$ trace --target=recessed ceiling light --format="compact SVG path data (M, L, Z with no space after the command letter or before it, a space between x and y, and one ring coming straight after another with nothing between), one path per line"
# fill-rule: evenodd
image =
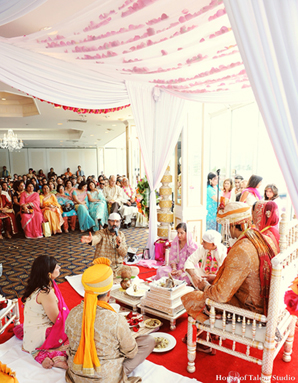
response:
M110 132L109 131L105 131L106 134Z
M117 125L114 125L116 124L112 125L114 127Z
M60 141L60 142L64 142L62 141L64 140Z
M63 125L63 123L59 123L56 125Z
M92 133L90 136L94 136Z
M5 101L7 99L5 98L1 98L2 101Z

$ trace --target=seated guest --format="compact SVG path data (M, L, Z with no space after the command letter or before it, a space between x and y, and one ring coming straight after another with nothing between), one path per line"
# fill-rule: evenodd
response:
M42 222L44 222L43 216L40 207L40 201L39 194L34 191L34 186L30 180L26 185L26 190L22 193L20 197L21 215L21 220L22 228L24 231L26 238L43 238L42 229Z
M98 188L103 191L104 187L106 186L105 183L104 179L103 178L99 180L99 183Z
M51 234L62 233L61 227L64 222L62 216L62 210L55 196L56 195L51 194L48 185L43 185L42 190L44 192L40 196L40 202L42 213L44 217L45 222L49 222L50 226Z
M3 194L2 193L2 187L0 184L0 240L4 239L3 238L2 233L2 228L4 228L5 232L7 238L11 238L12 234L16 234L18 231L15 216L15 214L12 208L12 202L8 200L7 196Z
M8 187L8 183L6 181L2 181L1 183L2 189L2 194L5 195L10 202L12 201L11 195L10 191Z
M70 177L72 176L72 174L69 167L68 167L65 173L64 174L65 176Z
M78 189L74 190L72 194L73 200L75 203L75 208L77 212L78 219L81 232L87 231L89 229L95 225L95 223L91 216L90 217L89 204L87 194L87 185L86 183L82 181L79 185Z
M82 170L80 164L78 167L78 171L77 169L76 174L77 177L82 176L83 178L84 174L84 171ZM79 184L79 181L78 182Z
M34 177L33 168L29 168L29 171L27 175L27 179L32 179Z
M199 290L184 295L181 300L189 315L203 323L208 317L203 313L206 297L220 303L225 303L261 314L267 314L271 271L271 259L277 254L277 250L273 249L265 237L258 231L250 228L246 229L247 225L251 223L251 207L241 202L230 202L221 210L217 213L217 221L222 224L229 220L231 237L238 239L230 250L215 278L211 286L203 277L196 286ZM274 246L272 241L269 242Z
M78 184L77 183L77 177L76 176L72 176L70 180L71 180L72 186L73 188L77 188ZM65 185L66 187L66 182Z
M116 276L121 269L123 265L123 260L127 253L127 247L125 239L123 232L119 231L121 218L118 213L113 213L109 215L108 223L108 227L102 230L96 232L93 236L89 232L89 236L84 236L80 239L82 243L88 243L93 246L96 246L95 252L94 259L104 256L110 259L112 268ZM133 275L137 275L139 271L138 268L133 266L132 268Z
M137 377L128 379L127 377L152 351L155 346L155 339L150 335L139 336L135 340L124 316L117 313L109 304L110 292L113 285L113 273L108 259L101 257L95 260L93 265L83 272L82 281L85 291L84 300L79 305L72 309L66 321L65 330L69 340L69 353L68 368L65 378L66 382L71 383L104 382L115 383L132 381L133 382L142 381Z
M231 198L231 193L233 186L233 182L231 178L224 180L223 184L222 195L224 197L230 200Z
M10 175L9 171L8 171L6 166L3 166L3 168L1 176L4 177L8 177Z
M27 175L23 175L23 180L26 186L27 182Z
M122 191L120 187L116 185L116 177L112 174L109 178L109 185L104 188L103 193L109 206L109 212L112 213L117 213L122 204L123 200L125 203L125 201L123 197Z
M46 178L46 175L44 173L42 169L41 168L38 172L38 177Z
M73 185L72 180L66 180L65 185L65 194L71 197L72 197L73 192L75 189L75 187Z
M51 167L50 169L50 173L49 171L47 177L48 179L49 180L57 174L54 172L54 168Z
M215 278L217 273L225 258L227 254L227 249L221 242L221 234L214 230L208 230L203 234L202 241L202 245L192 254L188 257L185 263L184 269L189 276L194 287L200 282L201 278L205 278L211 284Z
M135 200L135 193L132 188L128 182L128 180L125 176L122 181L122 188L123 199L124 201L120 209L120 213L123 218L124 216L124 227L128 227L131 223L131 218L138 213L138 208L136 207Z
M54 184L52 181L49 181L48 184L50 193L56 195L57 191L56 189L55 191Z
M34 191L36 192L40 191L38 190L40 189L34 176L31 178L31 181L34 186Z
M116 185L120 187L121 189L122 187L122 179L121 178L117 178L116 183Z
M257 201L253 206L252 210L252 214L253 222L258 230L267 237L271 238L278 253L280 252L279 246L279 242L280 236L278 228L279 217L277 204L273 201Z
M255 175L253 175L249 178L247 186L242 192L241 199L240 197L240 202L242 202L246 203L250 206L253 206L254 203L262 199L262 197L258 189L261 185L262 181L262 177Z
M13 204L13 208L15 213L16 221L19 228L21 227L21 223L20 208L21 210L20 203L20 197L21 193L25 190L25 185L23 181L16 181L14 184Z
M77 179L77 181L75 187L77 190L79 185L82 181L83 183L83 177L82 176L78 176Z
M43 254L34 260L26 288L22 300L24 303L23 350L29 352L37 362L41 364L44 368L49 369L56 367L67 369L67 358L68 340L64 329L66 320L69 310L55 281L60 274L60 267L55 258Z
M68 222L68 218L70 218L70 223L71 231L75 231L76 222L77 214L75 210L74 202L73 202L71 197L65 194L64 187L63 185L58 185L57 190L56 198L61 207L63 211L62 216L64 223L63 225L65 233L69 233L68 229L69 227Z
M108 221L108 213L107 204L104 196L101 190L96 189L96 186L94 181L90 181L88 184L88 193L89 209L90 215L93 219L95 221L95 225L93 227L93 231L97 231L103 227L105 225L107 225Z
M190 281L188 276L184 270L185 263L190 255L194 253L198 248L197 243L193 242L191 233L187 229L187 223L179 223L176 227L177 235L173 241L171 247L169 257L169 266L162 266L158 268L156 275L154 279L157 280L161 278L170 274L176 279L183 280L190 284Z

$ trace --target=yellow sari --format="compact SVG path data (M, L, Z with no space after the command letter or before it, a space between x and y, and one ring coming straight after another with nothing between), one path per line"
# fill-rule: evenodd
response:
M64 222L62 216L62 210L60 205L57 200L55 195L53 194L49 194L45 196L44 195L40 195L40 200L41 208L44 218L46 222L49 222L51 231L51 234L61 233L61 226L62 226Z

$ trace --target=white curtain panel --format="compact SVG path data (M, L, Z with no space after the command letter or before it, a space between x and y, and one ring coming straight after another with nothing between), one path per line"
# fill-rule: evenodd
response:
M224 0L225 5L248 76L266 126L281 169L283 173L296 214L298 213L298 146L297 142L298 130L298 6L297 0L257 0Z
M0 25L3 25L13 21L25 15L41 5L48 0L0 0Z
M138 137L147 178L151 189L150 202L149 236L147 246L150 250L150 258L154 260L154 243L157 238L157 214L155 190L161 186L160 181L164 173L174 149L183 126L185 115L185 101L150 85L134 82L127 81L126 84L136 125L137 133Z

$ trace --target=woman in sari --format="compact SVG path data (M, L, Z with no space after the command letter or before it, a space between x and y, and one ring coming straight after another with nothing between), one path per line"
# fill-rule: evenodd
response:
M75 210L74 202L73 202L71 197L65 194L63 185L58 185L57 188L57 192L56 197L59 204L60 204L63 211L62 215L64 223L64 229L65 233L69 233L68 227L69 229L68 218L70 218L70 225L71 231L75 231L75 229L77 214Z
M96 189L95 181L90 181L88 184L88 191L89 211L90 215L93 219L95 221L95 225L93 227L93 231L95 231L99 230L105 225L108 223L108 213L107 204L104 196L101 190L100 189Z
M21 217L20 212L21 208L20 203L20 198L22 191L23 193L25 189L25 185L23 181L15 181L14 184L14 192L12 198L13 203L13 207L18 228L21 229Z
M72 198L72 194L75 189L73 186L72 181L70 180L66 180L65 185L65 194L70 197Z
M218 177L215 173L211 172L208 174L207 181L207 209L206 226L206 230L216 230L216 224L217 204L217 199L218 181ZM218 230L220 233L221 229L221 225L218 225Z
M254 203L262 199L262 197L258 189L261 185L262 181L262 177L255 175L253 175L249 178L248 183L246 189L243 190L241 195L240 202L243 202L249 205L249 206L253 206Z
M87 194L87 186L86 182L82 181L79 185L77 190L74 190L72 194L74 202L75 202L75 208L77 212L79 223L80 228L81 232L87 231L89 229L94 226L95 226L95 223L93 219L90 215L89 208L89 204Z
M42 189L43 193L40 196L40 202L43 216L46 222L49 222L51 234L62 233L61 227L64 222L62 216L62 210L54 194L50 193L49 185L43 185Z
M279 219L278 208L277 204L273 201L257 201L253 206L252 210L252 214L253 222L257 229L264 235L272 240L278 253L280 252L279 245L279 240L280 236L278 228Z
M189 278L187 274L184 270L184 266L186 261L190 255L196 251L198 247L196 243L192 241L192 236L190 232L188 232L186 223L181 223L176 226L177 235L173 241L171 247L169 257L169 266L162 266L158 268L157 273L154 279L157 280L165 276L171 274L174 279L184 280L189 284L191 283Z
M8 199L6 195L2 194L2 187L0 184L0 240L4 239L3 238L2 233L2 228L4 225L5 234L6 232L6 237L10 239L12 236L12 234L16 234L18 231L14 212L12 208L12 204Z
M67 336L64 331L65 323L69 310L55 281L60 274L60 267L55 258L43 254L34 260L28 281L22 300L24 303L23 350L31 354L35 360L48 370L54 367L68 369L66 352L69 344ZM20 339L22 336L16 328L16 334Z
M42 224L44 221L42 213L40 207L40 201L39 194L34 191L34 186L30 180L26 185L26 191L22 192L20 197L21 215L21 222L26 238L43 238L42 229Z

